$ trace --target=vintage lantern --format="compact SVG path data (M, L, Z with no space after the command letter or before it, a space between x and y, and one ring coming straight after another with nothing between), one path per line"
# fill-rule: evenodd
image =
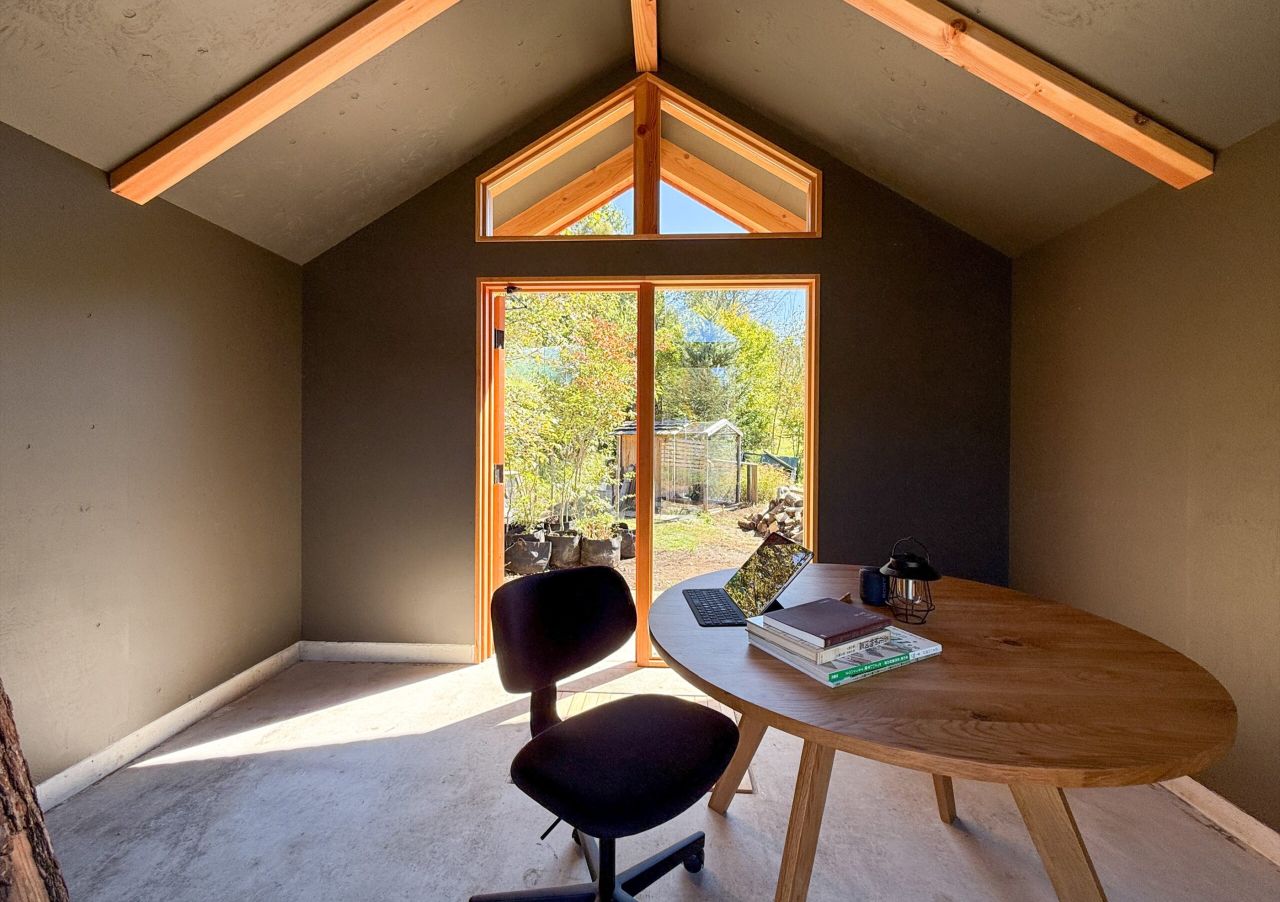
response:
M906 537L896 542L892 549L889 561L880 568L880 573L889 578L886 602L898 620L914 624L923 624L934 607L929 583L940 579L941 575L931 564L928 550L924 544L913 537ZM913 544L923 551L923 555L910 551L900 551L900 546Z

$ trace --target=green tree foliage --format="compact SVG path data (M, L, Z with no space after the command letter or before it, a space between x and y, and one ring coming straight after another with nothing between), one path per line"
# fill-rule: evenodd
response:
M635 388L634 338L636 325L634 295L628 293L586 292L517 294L508 305L506 328L507 367L506 458L511 480L513 518L530 524L551 516L562 520L601 512L606 507L598 489L614 475L614 429L632 414Z
M565 229L561 234L577 236L588 235L619 235L628 233L626 216L614 201L599 208Z
M636 300L631 292L519 293L508 301L506 328L506 457L512 518L527 525L546 519L584 518L606 513L609 498L617 498L616 428L634 417ZM659 419L698 421L729 420L744 432L743 449L799 457L803 450L805 301L799 292L752 290L660 290L655 300L656 393ZM606 234L619 226L620 214L606 205L574 226L586 234Z
M712 421L726 417L744 432L744 448L800 457L803 434L804 398L804 300L794 292L758 290L701 290L684 292L664 291L657 295L657 394L661 418Z

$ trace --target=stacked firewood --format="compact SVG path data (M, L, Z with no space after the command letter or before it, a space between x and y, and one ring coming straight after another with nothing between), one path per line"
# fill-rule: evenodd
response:
M752 531L762 537L778 531L788 538L799 541L802 534L802 524L804 501L804 495L802 486L783 486L778 489L774 499L763 512L756 512L745 518L738 521L738 527L745 531Z

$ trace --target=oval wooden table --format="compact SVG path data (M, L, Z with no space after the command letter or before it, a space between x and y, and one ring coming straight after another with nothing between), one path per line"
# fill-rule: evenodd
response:
M767 728L774 727L804 740L775 900L806 899L835 750L932 774L942 821L955 819L952 777L1008 784L1060 900L1106 899L1061 788L1110 787L1150 783L1198 772L1225 753L1236 735L1236 708L1226 689L1198 664L1150 637L1085 611L994 586L949 577L933 584L936 608L924 625L902 625L943 645L940 655L833 690L748 644L742 628L699 628L680 592L685 587L723 586L732 570L685 581L661 594L650 610L649 627L655 648L667 663L704 693L741 713L739 749L711 796L711 808L724 814ZM857 566L815 563L806 568L780 599L786 605L857 591Z

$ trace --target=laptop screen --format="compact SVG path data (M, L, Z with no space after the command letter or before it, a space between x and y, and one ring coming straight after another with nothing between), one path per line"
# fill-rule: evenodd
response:
M732 600L748 618L761 614L811 560L813 556L809 550L777 533L771 533L723 588Z

